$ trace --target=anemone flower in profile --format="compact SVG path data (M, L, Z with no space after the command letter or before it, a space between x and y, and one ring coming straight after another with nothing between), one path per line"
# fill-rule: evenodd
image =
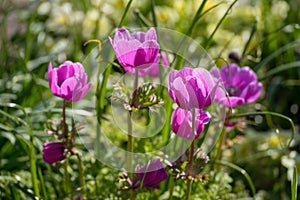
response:
M48 74L49 86L51 91L54 95L62 98L70 102L76 102L82 99L87 93L91 86L91 83L87 83L87 75L81 63L77 62L74 63L70 61L66 61L58 67L53 69L51 63L49 63L48 68Z
M201 68L183 68L180 70L174 70L170 72L169 77L169 83L168 92L170 97L177 103L180 108L188 110L194 108L199 108L199 109L207 107L212 103L215 95L216 87L217 89L217 84L215 80L208 70Z
M65 159L65 144L61 142L48 142L44 143L42 152L44 161L49 164L53 164L54 163Z

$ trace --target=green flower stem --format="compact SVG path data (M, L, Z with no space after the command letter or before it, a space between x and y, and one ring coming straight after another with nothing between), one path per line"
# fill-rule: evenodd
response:
M194 144L195 140L193 140L190 148L189 166L188 174L189 176L193 174L193 165L192 167L193 163L193 159L194 149Z
M133 178L133 165L132 160L133 160L132 156L133 150L133 145L132 128L132 120L131 118L132 110L128 111L127 119L128 129L128 141L127 152L127 168L130 174L131 174L131 178ZM136 68L135 73L135 75L133 91L131 106L133 106L134 102L133 99L134 99L138 98L135 96L139 94L137 93L138 83L138 71ZM131 188L130 193L130 200L133 200L134 198L134 192Z
M40 181L41 188L43 196L43 199L45 200L49 199L48 198L47 190L46 189L44 180L42 172L40 167L38 167L38 174Z
M70 180L68 172L68 160L66 159L64 163L64 175L65 187L66 197L68 197L68 199L72 199L71 190L70 184Z
M131 173L133 169L132 160L133 145L132 128L131 111L129 111L128 114L127 118L128 130L128 135L127 152L127 169L129 173L131 178L133 178L133 173ZM134 198L134 193L132 188L130 191L130 200L133 200Z
M33 132L32 125L27 114L25 110L24 111L29 128L30 141L29 152L30 163L30 167L32 182L33 187L35 195L38 197L40 196L40 192L39 191L37 175L36 162L36 157L34 148L33 137Z
M171 179L170 178L170 183L169 196L169 200L172 200L173 198L173 194L175 183L173 175Z
M224 126L221 133L219 143L217 149L218 147L216 157L215 161L220 160L222 159L222 147L226 137L226 127Z
M127 116L128 134L128 142L127 151L128 149L127 158L127 168L129 172L131 172L133 171L132 160L133 144L132 129L132 121L131 116L132 112L130 109ZM138 85L138 71L136 68L135 74L133 90L133 93L130 105L132 107L134 103L134 99L136 99Z
M70 198L68 199L72 199L71 190L70 182L70 178L68 172L68 159L65 159L64 168L64 172L65 186L66 196ZM66 100L63 100L62 113L62 121L63 131L63 135L66 140L67 146L68 149L69 147L69 141L68 130L66 122Z
M297 167L295 164L293 172L293 177L291 181L291 198L292 200L296 200L297 198L297 188L298 178L297 171Z
M80 153L76 153L76 155L78 162L79 176L80 186L83 199L85 196L85 182L83 174L84 174L83 171L83 165L82 160L79 154Z
M192 187L192 182L193 182L192 178L193 172L193 163L194 147L194 142L195 142L194 138L192 138L193 140L190 149L189 155L188 172L188 181L186 193L186 200L189 200L190 198L191 191ZM195 136L195 110L193 107L192 112L192 135Z
M186 194L186 200L189 200L190 198L191 191L192 187L192 180L188 180Z
M132 158L133 146L132 129L132 128L131 111L129 111L127 116L128 132L128 137L127 152L128 150L127 155L127 168L130 173L132 172Z
M135 74L134 87L133 89L134 91L137 90L138 86L138 76L139 78L138 73L139 70L137 69L135 70Z
M68 130L66 122L66 100L63 100L62 115L62 120L63 130L63 134L66 138L68 141Z
M188 172L188 180L186 194L186 200L189 200L190 198L190 196L192 188L192 184L193 180L192 179L193 166L193 162L194 146L194 141L193 139L190 149L190 155L189 159ZM194 117L193 120L194 122Z

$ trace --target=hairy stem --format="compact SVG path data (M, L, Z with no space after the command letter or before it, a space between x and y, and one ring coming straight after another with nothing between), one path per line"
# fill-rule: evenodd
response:
M132 173L131 178L133 178L133 168L132 157L133 149L132 124L131 113L132 115L132 110L131 110L129 111L128 112L127 118L128 130L128 135L127 158L127 168L130 174L131 173ZM136 69L135 72L134 84L133 91L132 99L130 105L131 103L131 107L134 106L134 99L136 99L138 94L137 90L138 86L138 69ZM130 193L130 200L133 200L134 198L134 192L131 188Z
M63 130L63 134L66 139L68 139L68 128L66 122L66 100L63 100L62 115L62 120Z
M69 148L69 142L68 129L66 121L66 100L63 100L62 113L62 123L61 121L63 128L63 135L64 139L66 139L67 148ZM70 178L68 172L68 159L66 159L64 165L64 176L65 186L66 196L70 198L68 199L72 199L71 189L70 182Z
M131 110L130 112L129 110L127 117L128 132L128 136L127 151L128 151L127 154L127 169L131 174L132 170L132 158L133 146L132 129Z
M196 136L195 131L195 108L193 108L192 111L192 133L193 139L192 143L190 147L189 157L188 170L188 181L186 193L186 200L189 200L190 198L191 191L192 187L192 182L193 182L192 178L193 172L193 163L194 147L195 144L194 143L195 139L194 138L195 134Z

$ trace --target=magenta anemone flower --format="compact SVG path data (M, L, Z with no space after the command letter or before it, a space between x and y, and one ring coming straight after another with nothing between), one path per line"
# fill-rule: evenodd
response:
M142 166L141 168L136 169L135 173L135 177L134 182L132 187L135 189L136 189L142 186L142 187L150 189L155 189L159 188L159 183L167 179L168 178L168 174L159 159L151 161L149 165Z
M45 142L43 146L43 152L42 150L43 156L43 158L46 163L51 164L62 160L65 159L65 147L64 143L60 142Z
M157 77L159 74L160 66L159 62L157 63L153 63L150 67L144 68L138 70L138 75L142 77L147 75L151 77ZM166 54L163 52L161 52L162 66L163 66L165 70L169 65ZM136 69L131 67L124 67L124 68L127 73L134 74Z
M222 104L228 107L233 107L253 102L259 97L262 87L262 83L258 81L255 72L248 67L244 67L240 68L238 65L233 63L234 64L226 65L221 69L214 67L211 71L214 77L220 80L223 84L229 96L229 97L226 96L224 90L222 95L217 95L215 101Z
M180 106L173 111L171 118L171 128L175 134L179 136L190 140L194 140L198 138L203 131L204 129L204 125L207 124L210 120L211 116L210 115L207 111L203 111L202 109L195 109L195 132L193 135L192 130L192 111L190 110L181 109Z
M125 71L131 71L135 68L140 69L149 67L154 64L158 64L159 60L159 53L160 47L157 42L157 38L156 33L154 28L150 28L147 32L137 32L130 34L129 31L124 28L121 28L116 31L114 38L109 38L112 46L115 52L117 58L120 64L124 67Z
M203 68L183 68L179 71L175 70L171 71L169 78L169 86L168 91L169 95L178 105L180 107L184 109L200 108L204 108L209 106L212 102L214 97L217 86L215 79L211 76L210 72Z
M60 97L70 102L76 102L82 99L86 94L90 88L91 87L91 83L87 83L87 76L81 63L78 62L74 63L70 61L66 61L57 68L52 69L52 65L53 64L49 63L48 68L48 77L50 89L52 93L56 96Z

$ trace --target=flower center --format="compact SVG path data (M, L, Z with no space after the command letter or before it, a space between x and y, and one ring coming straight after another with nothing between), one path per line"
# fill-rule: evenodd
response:
M226 88L227 92L228 92L229 96L238 96L242 93L241 92L240 88L234 86L230 86Z

